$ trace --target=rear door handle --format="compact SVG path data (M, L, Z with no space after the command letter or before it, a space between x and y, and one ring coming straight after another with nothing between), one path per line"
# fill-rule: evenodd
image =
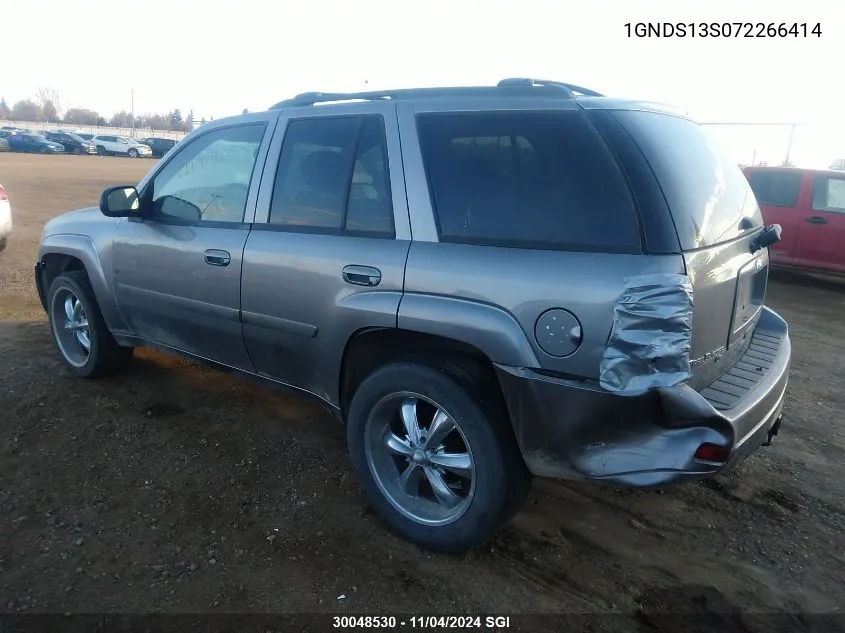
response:
M827 224L828 220L820 216L809 216L805 218L806 223L817 224Z
M225 267L229 265L231 261L231 257L230 253L224 250L210 249L204 252L204 260L206 264Z
M348 283L356 285L369 286L377 286L381 280L381 271L375 267L356 265L346 265L342 271L343 279Z

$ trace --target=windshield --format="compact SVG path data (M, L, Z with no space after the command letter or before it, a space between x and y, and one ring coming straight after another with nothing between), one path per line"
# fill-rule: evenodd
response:
M737 238L760 227L763 223L757 202L738 164L703 127L685 118L644 111L618 111L613 114L630 133L640 148L658 180L670 209L683 251L711 246Z
M84 139L77 135L68 133L68 134L64 135L66 136L72 140L78 142L84 142Z

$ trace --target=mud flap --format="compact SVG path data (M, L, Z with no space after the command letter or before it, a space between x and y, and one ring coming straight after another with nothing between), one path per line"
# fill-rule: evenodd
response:
M783 419L783 412L778 417L774 423L770 428L767 433L767 439L763 442L762 446L767 447L772 445L774 437L778 435Z
M651 274L626 278L624 289L615 307L612 328L600 365L600 386L606 390L624 395L638 395L650 389L671 387L691 378L690 354L693 308L693 292L689 277L681 274Z

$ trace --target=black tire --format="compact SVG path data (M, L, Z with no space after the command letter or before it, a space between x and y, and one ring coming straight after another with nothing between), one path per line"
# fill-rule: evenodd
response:
M519 452L511 425L503 410L493 406L478 403L484 401L482 384L464 379L461 374L442 370L417 362L397 362L379 368L363 381L353 396L347 418L347 442L351 460L361 485L372 503L377 514L398 534L432 551L447 553L459 553L483 545L522 505L530 488L531 476ZM440 525L429 525L414 519L396 507L382 491L368 460L368 419L375 406L391 395L410 391L438 404L455 420L474 462L474 493L463 514L452 522ZM498 403L501 397L492 399Z
M74 155L78 155L82 154L82 152L81 148L77 147L74 147L73 149L73 153Z
M3 237L1 238L0 239L0 251L2 251L6 248L7 244L7 237Z
M42 154L46 154L48 150L47 149L46 147L41 147L38 149L38 153Z
M111 334L104 320L89 280L85 271L75 270L60 274L52 283L47 293L48 320L52 337L60 357L68 369L77 376L88 378L97 378L115 375L125 370L131 360L135 348L119 346ZM90 348L87 359L83 364L74 364L65 353L57 337L57 331L64 327L64 323L55 323L54 303L58 300L57 294L66 294L69 290L81 303L88 325L88 337L90 341Z
M139 154L137 149L131 147L128 151L128 156L131 158L138 158Z
M97 154L102 156L106 156L108 153L105 148L104 146L98 145L97 148Z

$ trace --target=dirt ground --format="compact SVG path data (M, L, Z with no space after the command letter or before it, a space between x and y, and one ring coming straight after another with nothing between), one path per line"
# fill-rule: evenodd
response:
M681 631L672 615L689 614L721 631L756 631L745 613L792 613L787 630L819 629L812 614L841 613L845 604L845 438L843 434L845 331L845 285L777 275L770 282L769 303L791 323L794 354L784 425L776 442L715 479L661 491L637 491L536 480L526 509L486 548L458 557L431 555L389 533L369 510L349 468L342 430L321 410L275 392L165 355L139 350L131 372L118 379L91 382L70 377L59 364L31 278L36 246L44 221L66 210L94 204L103 186L138 181L153 161L115 158L0 154L0 179L12 200L15 230L0 259L0 613L152 612L423 613L612 613L589 630Z

